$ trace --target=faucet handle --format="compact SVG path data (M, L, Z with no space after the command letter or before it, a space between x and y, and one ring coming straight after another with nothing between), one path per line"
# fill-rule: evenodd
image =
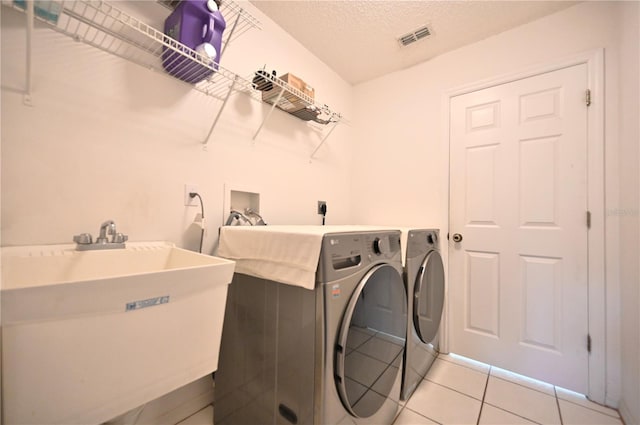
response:
M127 241L128 240L128 236L123 234L124 233L116 233L113 237L113 243L123 243Z
M73 241L79 244L83 245L88 244L92 244L93 240L92 239L92 235L88 233L81 233L83 234L76 235L73 237Z

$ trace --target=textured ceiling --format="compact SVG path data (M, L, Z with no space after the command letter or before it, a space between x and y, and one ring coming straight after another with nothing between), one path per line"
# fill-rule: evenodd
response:
M450 1L348 0L338 1L316 0L251 0L253 4L351 84L355 84L423 62L443 53L480 40L555 12L577 3L566 1ZM430 27L432 35L405 47L399 46L398 38L426 24Z

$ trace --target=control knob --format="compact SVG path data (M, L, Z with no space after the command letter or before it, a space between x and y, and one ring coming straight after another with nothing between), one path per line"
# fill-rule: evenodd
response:
M373 250L377 255L388 254L391 252L390 245L388 239L389 238L375 238L373 242Z

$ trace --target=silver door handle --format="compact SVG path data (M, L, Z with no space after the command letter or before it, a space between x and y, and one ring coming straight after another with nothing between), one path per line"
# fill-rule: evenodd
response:
M463 240L463 236L462 235L458 233L454 233L453 236L453 241L457 243L457 242L461 242Z

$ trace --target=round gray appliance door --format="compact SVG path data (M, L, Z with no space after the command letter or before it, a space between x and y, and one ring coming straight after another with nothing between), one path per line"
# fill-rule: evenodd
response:
M401 365L406 336L407 319L406 310L406 295L402 277L396 268L388 264L382 264L371 269L358 284L348 304L340 327L335 354L335 371L337 388L344 406L353 416L364 418L370 417L377 412L386 400L394 387Z
M422 264L414 285L413 304L414 302L413 315L414 326L420 339L425 343L429 343L433 341L439 329L443 309L444 299L444 271L442 259L438 251L435 250L428 253Z

